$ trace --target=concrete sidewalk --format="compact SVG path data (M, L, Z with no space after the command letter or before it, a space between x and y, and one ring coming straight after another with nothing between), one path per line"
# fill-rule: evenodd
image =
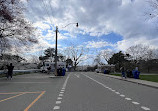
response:
M102 75L105 75L106 77L114 78L115 79L123 80L128 82L132 82L132 83L141 84L141 85L149 86L149 87L157 88L158 89L158 83L157 82L150 82L150 81L146 81L147 80L133 79L133 78L126 78L126 79L124 78L122 79L122 77L119 76L113 76L114 75L102 74ZM101 74L101 73L100 73Z

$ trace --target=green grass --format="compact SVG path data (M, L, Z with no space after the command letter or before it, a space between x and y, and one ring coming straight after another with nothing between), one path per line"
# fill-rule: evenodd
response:
M154 82L158 82L158 75L140 75L140 79L143 80L151 81ZM110 74L116 76L121 76L121 74Z
M117 76L121 76L121 74L109 74L112 75Z
M158 75L140 75L140 79L143 80L151 81L154 82L158 82Z

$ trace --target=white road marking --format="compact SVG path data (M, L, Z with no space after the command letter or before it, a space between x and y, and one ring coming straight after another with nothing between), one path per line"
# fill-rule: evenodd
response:
M102 83L101 83L94 79L86 75L83 75L90 79L101 85L106 88L107 86Z
M60 101L56 101L56 104L60 104L62 102Z
M68 75L63 85L63 88L61 89L65 89L67 84L67 82L69 78L70 75Z
M133 99L129 98L125 98L125 99L130 101L131 100Z
M119 92L115 92L117 94L121 94Z
M144 110L149 111L151 109L144 106L140 107Z
M63 94L59 94L59 96L63 96Z
M74 75L78 78L80 78L80 76L76 74Z
M124 97L126 96L122 94L119 96Z
M110 90L112 90L112 88L107 88Z
M114 90L110 90L114 92L116 91Z
M67 83L68 79L70 75L68 75L64 83L61 91L58 98L57 99L57 100L61 100L62 98L60 97L64 95L63 94L65 90ZM60 109L60 106L56 106L52 109L56 110ZM61 104L61 101L56 101L56 104Z
M57 100L61 100L63 98L59 97L58 96Z
M55 106L53 109L55 110L60 109L60 106Z
M104 87L110 89L108 90L112 90L112 88L107 87L107 86L102 83L101 83L94 79L86 75L83 75L90 79L103 86ZM142 109L148 111L146 110L150 110L151 109L144 106L141 107ZM141 103L135 102L133 101L132 103L136 105L140 104ZM133 100L130 98L124 98L127 100ZM119 96L124 97L126 96L122 94ZM117 94L121 94L119 92L115 92Z
M140 103L133 101L132 103L136 105L139 105Z

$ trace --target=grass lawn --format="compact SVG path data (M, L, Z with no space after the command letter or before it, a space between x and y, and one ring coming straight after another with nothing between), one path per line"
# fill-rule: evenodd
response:
M140 75L140 79L143 80L151 81L154 82L158 82L158 75ZM110 74L116 76L121 76L121 74Z
M109 74L112 75L117 76L121 76L121 74Z
M140 75L140 79L143 80L151 81L154 82L158 82L158 75Z

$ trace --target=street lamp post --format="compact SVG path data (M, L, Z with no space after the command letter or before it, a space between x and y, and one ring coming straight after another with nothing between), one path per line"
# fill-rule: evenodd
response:
M56 38L55 51L55 76L57 76L57 58L58 60L57 55L57 44L58 34L59 30L58 32L58 27L56 25L56 31L55 29L56 34ZM78 23L70 23L68 24L64 27L62 28L64 28L70 25L71 24L76 24L76 27L78 27Z

